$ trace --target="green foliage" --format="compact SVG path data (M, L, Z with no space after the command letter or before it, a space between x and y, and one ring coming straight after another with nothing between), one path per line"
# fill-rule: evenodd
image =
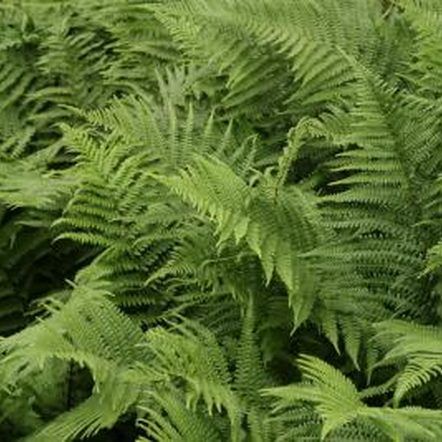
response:
M279 387L267 390L266 394L279 398L275 411L280 413L282 409L308 402L314 403L314 407L310 412L318 414L322 422L321 440L327 439L329 434L333 440L333 433L337 433L335 437L352 440L352 435L360 433L362 437L364 429L371 427L385 434L379 436L380 441L387 437L391 440L406 440L410 438L418 438L418 440L437 440L441 435L441 411L424 409L416 407L394 409L386 407L370 407L363 403L357 390L353 383L338 370L317 358L303 355L299 360L299 366L304 376L304 382L289 386Z
M0 3L0 430L0 441L127 440L169 442L398 441L442 441L442 227L441 34L442 7L437 0L295 0L78 0L6 0Z

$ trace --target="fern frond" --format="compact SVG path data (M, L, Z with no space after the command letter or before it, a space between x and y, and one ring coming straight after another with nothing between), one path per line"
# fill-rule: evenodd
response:
M442 331L437 327L426 326L400 321L390 321L376 325L378 331L378 337L391 342L389 350L380 364L401 364L405 362L405 366L400 372L397 379L394 400L397 405L410 391L422 386L442 374L442 347L441 343Z
M262 401L259 395L259 390L265 387L267 381L259 348L256 341L255 330L255 315L253 301L250 300L243 322L243 327L240 341L239 343L235 383L235 389L238 390L239 394L255 406L262 406Z
M0 345L1 351L6 354L2 361L2 371L5 385L13 388L21 380L34 375L44 368L53 358L74 362L90 370L95 382L95 392L88 400L75 409L61 415L35 435L36 440L59 437L63 440L71 440L76 436L96 433L99 429L111 426L136 400L139 394L139 387L131 381L131 372L136 362L143 359L143 350L138 347L143 337L141 331L110 302L103 294L79 287L73 293L68 303L62 306L55 302L47 307L53 312L49 318L2 341ZM127 341L132 343L130 347L126 347Z
M361 401L360 395L353 383L340 372L326 363L312 356L302 356L299 361L299 365L303 373L305 382L284 387L264 390L264 394L280 398L275 410L293 405L311 402L322 421L321 440L330 435L331 440L338 435L337 431L344 431L342 435L345 441L345 432L352 433L352 428L347 426L360 425L360 420L376 427L384 433L391 440L406 437L416 438L424 440L437 440L442 429L440 425L441 411L417 408L404 408L398 409L369 407ZM358 432L353 426L354 434Z
M268 283L271 279L275 270L292 294L290 299L300 323L307 318L309 306L313 303L313 295L302 294L302 283L307 288L309 284L305 276L307 270L299 258L299 254L313 246L320 236L320 220L309 197L294 187L275 197L273 183L264 181L262 187L252 190L224 164L220 162L202 158L197 160L195 167L177 177L162 179L170 188L194 205L200 211L207 214L216 221L221 243L233 235L238 242L244 237L249 246L261 260ZM284 231L282 225L296 225L297 228L281 236ZM227 176L229 187L224 185ZM297 299L298 295L306 298Z
M230 387L230 375L224 353L210 332L196 323L186 323L175 325L170 332L160 328L152 329L147 333L145 346L154 358L151 366L140 366L140 379L146 381L162 382L173 379L180 379L187 384L185 400L190 408L195 410L201 398L207 406L207 411L210 416L215 408L220 413L223 408L227 412L231 426L231 434L232 440L237 440L241 413L238 399Z
M139 420L139 426L145 431L148 436L152 437L157 441L190 441L205 440L209 442L220 442L222 439L216 427L211 421L210 417L198 412L189 410L177 391L164 392L164 391L160 394L156 393L152 393L149 398L153 405L144 405L140 406L140 410L148 415ZM166 414L167 418L162 414Z

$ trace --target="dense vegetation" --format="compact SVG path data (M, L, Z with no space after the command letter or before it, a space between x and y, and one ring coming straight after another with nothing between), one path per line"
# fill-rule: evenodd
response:
M84 439L97 441L220 442L326 441L331 442L442 441L442 2L438 0L28 0L3 0L0 4L0 334L0 441L58 442Z

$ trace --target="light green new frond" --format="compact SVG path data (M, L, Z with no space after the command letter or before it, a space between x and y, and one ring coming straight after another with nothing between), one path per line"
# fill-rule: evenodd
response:
M413 390L421 386L442 375L442 330L438 327L424 326L400 321L396 320L378 324L376 327L379 331L378 338L387 339L390 341L389 347L391 347L380 364L401 364L405 362L405 366L398 376L396 383L396 388L394 398L396 405L400 402L403 397Z
M199 158L194 167L187 172L182 172L180 177L165 178L164 182L175 192L185 200L190 202L200 211L215 219L219 226L220 242L234 235L238 242L246 232L248 221L246 214L246 209L249 197L249 190L246 184L223 162ZM228 187L224 186L227 182Z
M360 399L357 391L354 385L344 376L338 370L334 369L329 365L315 358L304 356L299 361L299 365L305 380L312 383L317 389L311 391L312 395L310 399L318 403L317 410L324 420L324 424L322 434L323 439L330 432L355 418L360 409L364 406ZM306 387L306 393L308 394L309 387Z
M299 361L300 367L304 375L306 382L302 384L281 387L265 390L265 394L279 398L282 406L285 402L294 404L299 401L304 402L312 402L316 404L315 408L323 420L322 439L324 439L328 434L356 418L358 414L365 405L361 402L357 391L354 385L337 370L319 359L309 356L303 356Z
M286 285L290 294L289 301L293 308L297 325L305 320L308 316L314 301L313 287L314 282L306 265L302 261L299 255L313 247L321 237L320 220L311 196L292 186L275 196L275 184L272 180L264 178L262 183L256 188L248 187L227 165L215 160L197 159L194 166L187 171L181 172L181 176L160 179L176 193L191 203L201 212L214 219L218 227L217 231L221 242L233 236L239 241L244 238L250 248L260 258L268 283L275 271ZM288 225L294 226L289 231L284 227Z

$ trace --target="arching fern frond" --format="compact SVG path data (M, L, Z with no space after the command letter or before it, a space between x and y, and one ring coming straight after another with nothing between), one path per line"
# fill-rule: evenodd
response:
M378 2L370 1L362 4L352 0L343 3L332 0L318 4L308 1L301 1L296 4L282 0L269 2L265 0L249 2L203 2L199 0L189 0L185 2L170 2L154 9L160 20L170 29L172 34L194 58L199 56L209 58L216 69L227 76L226 86L228 91L223 100L227 108L234 106L240 109L246 109L252 105L252 109L260 110L258 106L266 97L277 103L288 98L284 85L292 82L298 90L290 99L306 105L315 105L334 100L349 93L349 84L353 79L352 68L340 53L343 49L350 55L359 57L370 66L381 42L375 27L382 26L381 9ZM287 65L292 67L292 72L287 76ZM202 24L211 23L209 27Z
M221 442L221 434L210 417L206 415L200 410L190 410L186 406L178 391L174 390L169 392L152 393L151 399L152 405L148 404L141 405L140 410L147 415L139 420L139 425L146 433L149 437L149 439L143 437L139 438L139 442L147 442L151 437L156 441L193 441L202 440L209 442Z
M77 287L66 305L60 305L57 301L48 307L53 312L48 318L2 341L0 347L3 355L1 369L4 385L12 391L20 386L20 381L33 376L43 370L55 359L74 362L81 366L86 366L91 373L95 384L93 394L82 404L72 410L66 412L36 432L29 440L45 440L59 438L63 440L73 440L77 435L95 434L99 429L112 426L116 421L136 400L140 393L139 388L131 379L131 373L137 362L143 360L144 350L137 345L143 340L142 332L107 299L105 294L83 287ZM127 342L131 342L131 347L126 346Z
M313 303L313 294L303 292L307 269L299 257L301 253L314 246L321 234L319 217L309 196L303 194L301 190L294 187L288 189L283 193L276 195L273 181L265 178L260 187L251 188L231 171L228 166L220 162L201 158L196 160L195 167L181 173L179 177L165 178L161 180L175 192L194 205L200 212L208 214L217 223L220 243L233 236L239 241L244 238L251 249L260 258L268 283L275 271L286 285L291 295L290 300L300 323L308 317L308 309ZM283 225L298 226L289 232L283 229Z
M201 398L206 405L209 415L215 410L219 413L224 409L227 413L231 424L231 434L232 440L238 440L240 419L240 404L230 385L231 377L223 350L209 331L196 323L187 322L174 326L170 331L160 328L152 329L146 333L145 349L152 354L153 359L152 364L139 367L141 380L158 383L170 380L175 383L180 380L187 384L185 400L190 409L196 409ZM161 405L161 392L159 392L159 400Z
M398 404L404 397L415 389L421 387L425 384L442 375L442 330L438 327L425 326L396 320L378 324L376 326L378 333L378 339L386 340L390 341L389 350L379 365L387 365L396 364L402 367L396 382L396 387L394 398L395 403Z
M321 440L326 439L329 434L332 441L334 433L341 429L343 438L347 429L350 433L355 430L347 424L357 424L361 421L374 425L382 431L389 440L395 440L406 437L416 438L420 440L437 440L440 436L442 429L440 422L441 414L438 410L411 408L392 409L385 407L381 408L371 407L362 402L359 394L352 382L333 367L315 357L303 356L298 360L305 382L300 384L265 390L264 394L280 398L277 408L286 407L291 404L313 403L315 411L320 417L322 421Z

